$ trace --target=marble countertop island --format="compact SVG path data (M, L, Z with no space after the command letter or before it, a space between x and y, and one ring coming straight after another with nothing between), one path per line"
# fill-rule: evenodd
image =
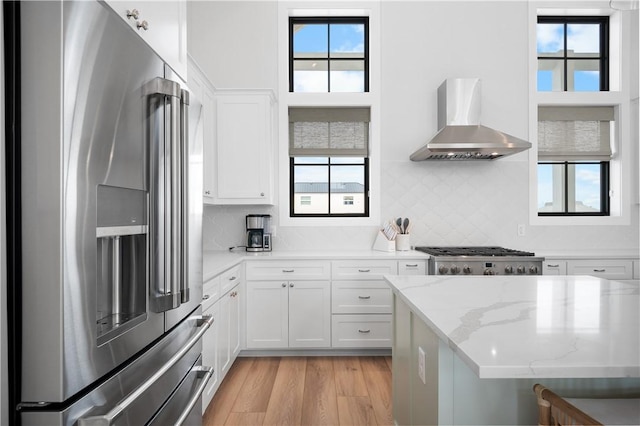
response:
M480 378L599 378L640 377L640 291L638 283L618 282L586 276L484 276L462 277L414 276L385 276L394 291Z

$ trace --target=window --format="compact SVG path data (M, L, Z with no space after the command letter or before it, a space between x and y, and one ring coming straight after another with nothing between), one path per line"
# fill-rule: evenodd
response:
M539 16L537 26L537 51L538 61L537 84L538 91L609 91L609 17L570 16Z
M333 107L289 107L290 200L290 216L324 217L335 216L369 217L369 166L368 149L370 112L369 108Z
M368 53L369 35L368 17L290 17L289 22L289 92L369 92L369 57Z
M614 107L576 107L558 106L558 107L538 107L538 215L600 216L609 215L609 163L612 156L611 142L614 134Z

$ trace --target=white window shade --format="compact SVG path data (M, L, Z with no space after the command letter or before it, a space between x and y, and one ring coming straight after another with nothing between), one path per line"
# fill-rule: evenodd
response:
M538 107L538 159L544 161L607 161L612 158L612 150L611 123L614 119L614 107Z
M289 156L353 156L364 157L368 156L368 149L370 112L369 108L343 107L333 108L289 108Z

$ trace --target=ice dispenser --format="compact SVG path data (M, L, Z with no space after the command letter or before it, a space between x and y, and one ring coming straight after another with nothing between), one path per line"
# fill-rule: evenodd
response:
M147 315L148 273L148 237L147 192L140 190L102 185L98 185L97 196L97 310L96 314L97 328L97 345L105 343L145 320Z

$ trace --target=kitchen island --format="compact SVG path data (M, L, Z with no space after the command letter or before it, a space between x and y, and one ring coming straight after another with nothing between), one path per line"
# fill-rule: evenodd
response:
M394 420L398 424L537 424L537 407L532 388L535 383L540 383L561 394L588 396L606 393L625 394L640 392L640 288L637 282L618 282L584 276L388 276L384 277L391 287L394 295L393 377Z

